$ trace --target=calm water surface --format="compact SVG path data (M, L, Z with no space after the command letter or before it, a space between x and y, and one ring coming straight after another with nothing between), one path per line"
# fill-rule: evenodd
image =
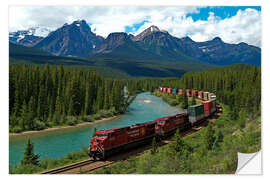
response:
M69 129L64 129L59 131L38 133L37 134L9 137L9 160L11 165L18 164L22 158L25 147L26 142L29 137L34 144L34 151L41 156L41 159L51 159L60 158L66 155L67 153L80 150L84 147L89 146L89 141L92 136L94 128L97 128L97 130L114 128L115 127L124 126L150 121L164 116L173 115L182 111L178 108L172 107L170 106L160 98L153 96L148 92L144 93L138 94L134 101L130 105L127 112L123 115L118 118L111 121L103 122L97 124Z

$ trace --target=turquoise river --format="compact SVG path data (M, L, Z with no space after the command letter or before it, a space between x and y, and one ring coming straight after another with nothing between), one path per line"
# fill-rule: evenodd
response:
M34 149L35 153L39 154L41 159L56 159L64 156L70 152L81 150L85 147L89 146L89 141L93 133L94 128L97 128L97 130L114 128L114 127L125 126L154 120L154 119L170 115L173 115L181 112L181 109L174 107L170 106L160 98L153 96L148 92L144 93L138 94L134 101L130 105L127 112L123 115L116 119L112 120L89 125L57 130L55 131L48 131L32 134L28 134L17 136L11 136L9 139L9 164L12 165L19 164L22 158L25 147L26 142L29 137L34 144Z

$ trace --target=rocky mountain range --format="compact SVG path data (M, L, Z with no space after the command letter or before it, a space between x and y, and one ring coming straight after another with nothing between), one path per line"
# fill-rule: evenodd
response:
M36 36L25 34L24 36L28 39L22 38L22 34L13 33L13 37L8 37L11 42L30 47L39 48L58 56L96 57L117 58L125 59L144 60L173 61L184 61L202 63L206 63L218 65L225 65L241 63L261 65L261 49L257 47L244 43L234 44L224 43L221 38L217 37L211 40L203 42L196 42L188 37L178 38L171 35L166 30L161 30L156 26L152 26L135 36L122 32L116 32L109 34L107 38L104 38L93 33L85 20L79 20L69 24L65 24L56 30L51 32L45 37Z

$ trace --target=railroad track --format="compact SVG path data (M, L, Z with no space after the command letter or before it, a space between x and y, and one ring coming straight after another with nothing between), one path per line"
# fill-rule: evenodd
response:
M76 163L68 165L58 168L57 168L40 173L42 174L56 174L66 171L76 168L86 165L90 164L94 162L92 159L90 159Z
M84 172L85 170L90 171L96 170L96 169L107 166L115 162L109 161L95 161L91 159L89 159L80 162L68 165L58 168L57 168L50 170L42 172L41 174L67 174Z
M132 151L126 152L122 154L113 156L106 161L95 161L92 159L85 160L77 163L72 164L46 171L45 171L40 174L74 174L82 172L88 172L93 171L100 168L105 167L119 161L127 159L129 156L133 155L140 154L146 150L147 150L151 149L151 145L146 145L148 146L141 147L136 149ZM212 118L198 124L197 126L182 133L183 136L189 136L195 133L199 130L207 126L209 120L210 121L217 118ZM171 137L169 137L165 140L160 141L160 145L168 144L170 141ZM219 106L218 112L219 111L216 115L218 117L222 114L222 110Z

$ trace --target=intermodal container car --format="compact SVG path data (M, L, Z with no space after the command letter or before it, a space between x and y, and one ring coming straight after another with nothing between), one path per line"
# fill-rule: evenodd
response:
M190 89L186 89L186 91L187 97L191 97L191 90Z
M177 94L178 90L175 88L173 90L172 88L172 93Z
M178 92L179 95L182 95L183 93L183 89L179 89Z
M204 106L201 104L197 105L189 106L188 109L189 119L190 123L194 124L195 123L203 119L204 119Z
M198 98L203 99L203 91L198 91Z
M216 95L214 93L210 93L210 99L216 99Z
M204 101L202 102L204 107L204 111L205 117L207 117L211 115L211 111L213 107L213 103L210 99L209 101Z
M167 93L171 94L172 92L172 88L168 88L167 91Z
M208 97L209 92L204 92L203 94L204 98L202 99L206 100L209 100Z
M163 87L163 92L167 93L165 92L167 92L167 88L165 87Z
M211 100L211 93L208 93L208 100Z
M216 112L216 99L212 99L213 105L211 112L211 113Z
M196 90L192 90L192 97L196 97L197 99L198 95L198 91Z

